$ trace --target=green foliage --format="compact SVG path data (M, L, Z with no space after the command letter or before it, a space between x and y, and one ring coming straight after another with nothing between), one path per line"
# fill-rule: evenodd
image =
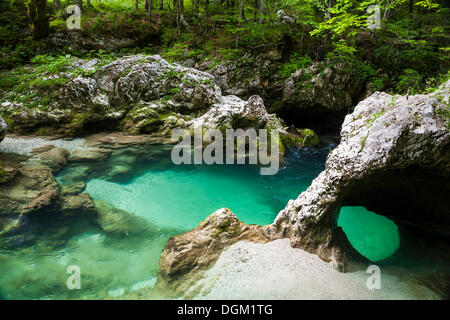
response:
M419 73L419 72L413 69L405 69L403 73L399 76L399 80L396 88L397 92L402 93L406 93L410 88L410 93L413 94L418 92L419 90L420 83L422 79L422 77Z
M37 54L63 58L67 53L84 58L96 57L101 60L100 65L110 62L119 55L144 53L159 54L171 61L181 61L189 59L199 62L208 57L213 61L208 67L213 68L224 60L233 60L239 66L235 76L244 81L251 78L250 68L254 67L255 57L275 47L283 53L281 60L270 67L260 68L260 77L265 80L277 72L283 78L288 78L295 70L308 67L312 61L328 61L330 66L345 65L355 81L369 81L371 90L387 90L403 93L410 87L413 92L429 91L440 83L449 70L450 36L449 30L450 12L448 4L431 0L414 0L412 10L407 0L377 0L299 0L265 1L264 14L259 14L254 2L245 1L245 19L239 18L239 1L218 4L212 0L206 9L202 0L198 9L193 1L184 1L184 17L189 27L179 23L173 3L164 2L164 10L154 10L159 3L155 0L153 14L150 19L144 8L144 1L139 1L137 11L134 0L91 1L92 7L84 7L81 36L91 39L102 38L106 44L111 39L133 39L138 46L105 51L100 50L90 51L86 48L53 48L46 46L46 41L34 41L31 37L31 26L27 14L27 0L0 0L0 69L8 69L26 64ZM67 33L64 12L55 12L50 1L47 7L52 32ZM377 4L382 7L382 29L371 31L367 30L368 7ZM281 9L296 19L295 23L280 23L275 12ZM95 72L76 69L71 74L88 76ZM34 86L53 85L48 81L35 78ZM48 61L49 68L57 68L57 61ZM15 82L14 78L9 80L1 80L2 84ZM75 1L62 1L63 7Z
M301 68L305 68L309 67L312 63L312 61L310 57L306 55L302 56L297 53L295 53L291 55L289 62L286 63L282 65L279 71L280 76L283 78L287 78L293 73L299 69Z
M70 80L67 76L61 72L68 72L74 58L68 55L62 56L37 55L32 60L32 66L18 68L11 71L5 71L0 74L0 98L7 100L13 100L22 103L26 106L32 108L39 106L45 110L49 104L57 99L56 89L62 86Z
M347 63L351 63L354 59L355 58L354 54L357 50L353 47L348 45L344 40L340 40L340 41L334 43L334 49L328 53L327 52L326 59L333 64Z

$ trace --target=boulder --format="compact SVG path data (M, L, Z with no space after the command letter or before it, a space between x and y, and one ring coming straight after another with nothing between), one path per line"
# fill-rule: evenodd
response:
M169 135L173 128L192 128L193 124L203 122L210 126L221 127L222 122L213 120L223 114L227 123L232 127L252 127L263 128L270 118L261 98L254 95L247 102L235 96L224 96L213 75L209 73L167 62L159 56L135 55L122 57L105 65L96 59L90 60L75 60L71 69L84 70L75 76L67 71L55 76L62 77L67 80L62 86L53 88L52 103L47 106L39 106L31 109L19 102L13 101L0 108L8 114L7 120L12 132L20 133L57 134L65 136L76 136L91 132L122 130L132 134L153 134L157 136ZM83 151L70 156L69 160L74 161L86 157Z
M377 92L357 105L353 113L347 116L341 130L341 141L338 147L333 150L327 159L326 168L313 182L311 186L295 200L290 201L284 210L279 213L273 225L273 231L281 235L290 237L292 246L300 247L317 254L323 259L332 262L338 270L345 271L347 258L357 255L350 246L341 228L336 227L338 210L345 205L361 206L392 219L396 222L422 229L432 234L446 237L450 236L450 216L448 210L450 206L450 186L448 182L450 174L450 140L448 112L450 81L433 94L409 96L393 96L385 93Z
M68 185L62 185L61 188L61 195L64 196L73 196L77 195L81 193L85 190L86 186L87 185L83 182L77 182L79 183L75 183Z
M176 295L189 296L188 289L196 280L198 275L203 271L209 268L218 258L222 251L237 241L244 240L260 243L264 243L270 240L271 236L267 232L267 228L254 225L247 225L239 221L237 217L228 209L223 208L217 211L212 214L196 228L182 235L171 238L166 245L159 262L158 280L156 285L158 289L164 288Z
M66 149L60 148L51 148L50 150L40 153L38 153L36 157L43 163L47 165L52 169L54 173L58 172L66 165L67 161L68 158L70 154Z
M235 96L228 96L221 99L220 103L216 104L207 112L202 116L191 121L187 125L195 128L200 126L206 128L215 129L219 129L256 128L254 129L264 128L269 121L270 117L266 110L262 99L258 96L253 96L248 99L248 101L244 101ZM281 126L279 129L284 130Z
M282 99L285 109L295 109L299 115L305 115L312 116L345 110L353 106L354 100L356 100L364 88L360 81L355 81L355 77L346 69L347 65L338 65L330 67L323 63L317 63L308 68L299 69L284 81L283 88Z
M26 164L18 168L15 177L7 184L0 184L0 215L21 215L30 214L39 210L52 207L59 196L59 186L53 177L51 169L46 165L34 164Z
M112 206L106 202L101 200L95 200L95 206L97 213L93 221L97 225L105 232L114 236L130 236L150 231L150 227L147 221L141 217L136 216L130 213Z
M66 217L70 217L70 216L83 214L94 215L96 212L96 208L93 201L90 196L86 193L81 193L83 194L63 196L59 199L59 205L58 212L61 216Z
M112 152L111 150L99 148L87 148L89 149L81 150L76 150L72 152L68 158L68 161L73 162L81 163L86 162L98 162L103 161L109 158Z

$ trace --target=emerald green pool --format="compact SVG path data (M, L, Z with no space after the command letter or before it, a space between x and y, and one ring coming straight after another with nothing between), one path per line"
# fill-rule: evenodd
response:
M386 259L396 252L400 245L400 239L398 227L392 220L367 210L363 207L343 207L340 211L338 222L338 226L342 227L350 243L357 251L370 260L374 262Z
M81 166L70 168L62 172L57 179L62 185L82 180L86 183L86 190L94 200L103 200L115 207L144 218L149 224L148 232L143 234L113 237L86 223L74 223L64 235L66 241L60 246L53 246L52 236L55 232L60 232L61 226L53 227L43 232L42 240L30 247L19 248L13 251L0 251L0 295L7 299L50 299L83 298L89 299L118 297L143 287L150 287L154 284L161 252L169 237L185 232L195 227L211 213L223 207L229 207L244 223L264 225L271 223L279 211L284 208L289 199L294 199L309 186L312 180L323 170L328 148L290 152L276 176L261 176L259 166L243 165L190 165L174 166L170 158L170 149L161 145L133 164L131 172L120 177L110 178L107 172L129 164L131 156L123 152L112 155L111 160L93 173L83 174L87 169ZM82 276L81 290L68 290L66 286L67 275L66 270L69 265L79 265Z
M271 176L261 176L258 166L240 165L189 165L175 166L170 163L170 157L149 160L149 168L144 174L124 183L113 182L100 179L93 179L88 182L86 190L94 199L104 200L116 207L138 215L163 228L178 229L182 231L194 228L212 212L225 207L230 208L244 223L264 225L272 223L274 218L279 211L284 208L289 199L294 199L309 186L312 180L323 169L325 157L324 151L304 151L290 154L277 175ZM153 170L151 165L153 161L155 165Z

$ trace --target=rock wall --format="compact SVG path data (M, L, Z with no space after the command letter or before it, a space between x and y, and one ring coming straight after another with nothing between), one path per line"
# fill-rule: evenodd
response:
M241 58L214 66L214 61L206 61L198 66L202 70L206 70L214 75L217 84L225 94L235 95L245 99L253 95L260 95L266 103L269 111L274 113L293 124L302 126L316 122L317 127L327 129L322 122L316 119L325 119L327 123L337 116L341 121L344 117L335 115L343 114L371 92L365 79L354 75L350 66L342 64L333 66L326 61L315 63L308 67L298 69L286 78L281 77L278 69L284 62L281 50L273 49L268 52L254 57L249 54ZM339 127L341 123L332 126Z
M56 92L46 93L54 97L49 105L30 108L17 101L4 101L0 109L7 117L11 132L19 133L60 134L67 136L74 136L96 131L118 130L136 134L149 133L167 136L173 128L192 128L203 123L209 127L222 129L251 127L258 128L284 129L281 121L273 115L268 114L261 98L254 96L245 101L235 96L223 96L221 90L211 74L176 64L171 64L158 56L135 55L120 58L106 65L97 59L76 61L63 73L47 76L66 79L66 83L60 88L55 88Z

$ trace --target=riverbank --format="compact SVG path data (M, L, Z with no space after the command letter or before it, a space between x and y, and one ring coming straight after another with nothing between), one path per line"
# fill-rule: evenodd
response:
M366 273L365 266L359 265L361 270L344 273L339 272L329 263L324 262L317 255L309 253L301 249L296 249L291 247L288 239L281 239L262 244L242 241L235 244L223 251L220 257L212 268L205 272L205 278L199 281L198 286L202 288L193 299L259 299L276 300L280 299L303 300L329 299L334 300L348 299L377 300L439 299L439 296L427 288L408 278L409 274L403 269L403 277L394 274L392 269L381 269L381 288L370 290L367 285L367 280L373 273Z

